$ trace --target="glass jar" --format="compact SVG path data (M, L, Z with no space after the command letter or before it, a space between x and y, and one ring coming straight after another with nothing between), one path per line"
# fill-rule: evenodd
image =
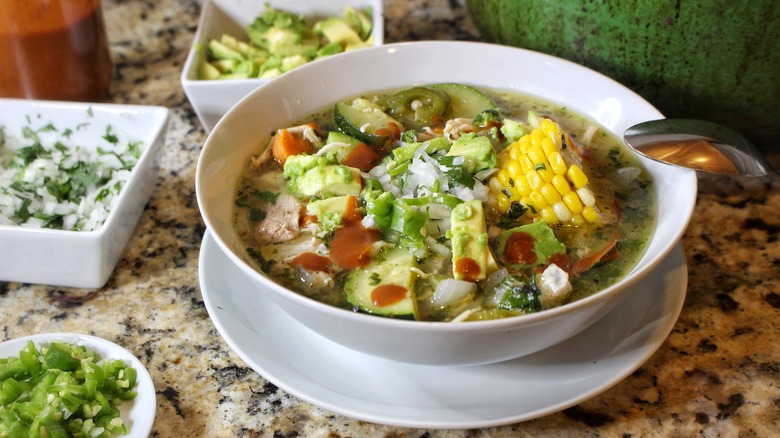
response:
M0 70L0 97L9 97L77 101L99 101L108 95L112 71L111 61L100 0L0 0L0 56L3 66Z

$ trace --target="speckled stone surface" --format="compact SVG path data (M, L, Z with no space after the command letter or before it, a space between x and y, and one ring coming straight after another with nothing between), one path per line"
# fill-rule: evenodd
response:
M208 316L198 283L198 252L205 229L198 212L194 189L195 166L205 135L180 86L179 75L194 33L200 6L195 0L104 0L104 8L116 70L110 100L121 103L162 105L173 111L163 155L158 185L108 285L96 291L0 282L0 341L43 332L70 331L92 334L117 342L133 352L150 370L157 392L157 412L152 437L312 436L329 437L622 436L772 436L780 432L780 186L766 181L736 182L702 177L696 210L683 242L689 267L689 288L682 314L667 341L641 368L613 387L587 401L554 414L515 425L475 430L422 430L372 424L332 414L285 393L249 368L223 341ZM460 0L385 1L387 42L428 39L480 39Z

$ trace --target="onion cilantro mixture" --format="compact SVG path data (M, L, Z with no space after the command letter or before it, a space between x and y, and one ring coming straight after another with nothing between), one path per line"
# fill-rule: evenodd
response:
M464 84L443 83L368 94L343 101L294 125L275 130L268 146L248 160L236 193L234 219L236 229L257 268L282 285L321 302L374 315L426 321L468 321L500 318L542 311L588 296L618 281L637 263L648 243L657 218L652 179L638 161L612 134L588 119L549 102L510 92L478 89Z
M122 140L109 124L105 128L101 145L95 148L75 144L70 138L79 131L87 129L89 122L85 122L74 127L59 127L40 118L27 116L28 123L17 132L12 132L0 123L0 225L16 225L35 228L48 228L78 231L90 231L99 228L108 216L113 199L119 194L141 154L142 142ZM91 110L84 114L91 118Z

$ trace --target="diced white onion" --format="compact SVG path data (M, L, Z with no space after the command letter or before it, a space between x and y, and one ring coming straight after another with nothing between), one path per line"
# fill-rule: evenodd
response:
M432 303L436 306L447 306L455 304L465 298L470 294L476 292L477 285L475 283L449 278L443 280L437 285L432 298Z

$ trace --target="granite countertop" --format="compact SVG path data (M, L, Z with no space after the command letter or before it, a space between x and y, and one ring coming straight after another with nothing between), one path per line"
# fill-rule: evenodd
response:
M317 436L455 437L476 436L769 436L780 431L780 311L780 189L766 181L735 181L700 177L699 200L683 242L689 269L689 286L682 313L670 336L650 359L626 379L579 405L524 423L479 430L421 430L372 424L333 414L289 395L253 371L228 347L209 318L201 294L198 277L198 254L205 228L198 211L194 189L195 165L206 136L181 88L179 76L196 27L200 4L194 0L103 0L115 71L110 100L119 103L159 105L171 108L172 116L163 152L158 185L108 285L96 291L0 282L0 341L42 332L72 331L92 334L122 344L147 365L157 391L157 414L152 436L265 436L272 437ZM479 40L479 34L467 16L462 0L385 0L386 42L427 39Z

